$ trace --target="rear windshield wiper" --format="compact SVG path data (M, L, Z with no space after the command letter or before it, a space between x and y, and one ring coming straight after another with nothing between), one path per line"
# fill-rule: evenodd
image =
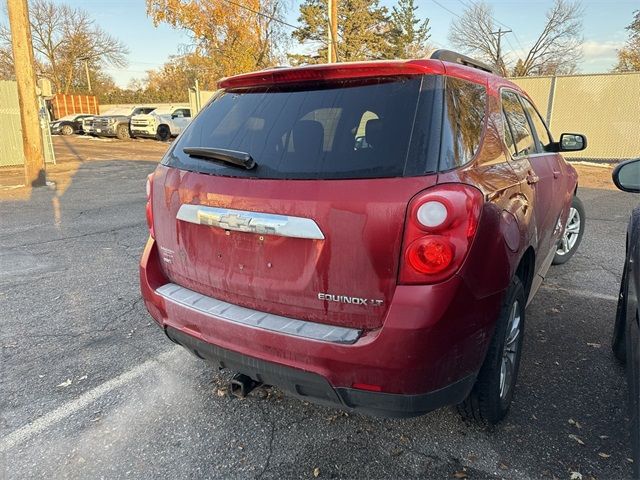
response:
M245 152L217 148L199 147L186 147L182 149L184 153L190 156L219 161L242 167L248 170L252 169L258 165L256 163L249 153Z

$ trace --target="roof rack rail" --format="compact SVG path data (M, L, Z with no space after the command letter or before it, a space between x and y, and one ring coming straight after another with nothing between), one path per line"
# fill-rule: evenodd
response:
M496 70L484 63L462 54L450 50L442 49L438 49L429 57L432 59L439 60L468 66L491 73L497 74Z

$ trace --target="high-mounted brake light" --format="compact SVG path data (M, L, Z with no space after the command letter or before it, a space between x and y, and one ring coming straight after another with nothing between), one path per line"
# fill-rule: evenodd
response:
M429 284L443 281L453 275L461 266L468 252L476 232L483 201L482 193L474 187L462 184L445 184L427 190L415 196L409 204L404 237L399 282L406 284Z
M155 238L154 226L153 221L152 199L153 181L153 173L148 175L146 185L146 194L147 198L146 207L146 218L151 238Z
M444 74L444 68L441 62L430 60L415 60L409 61L356 62L350 63L327 64L290 68L272 69L248 73L222 79L218 83L219 88L228 89L253 87L276 84L296 84L310 82L363 78L372 78L434 74Z

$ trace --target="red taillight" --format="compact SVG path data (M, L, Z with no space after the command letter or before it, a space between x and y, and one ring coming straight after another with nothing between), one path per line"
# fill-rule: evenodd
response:
M146 217L147 223L151 237L155 239L155 235L153 223L152 197L153 181L153 173L147 177L146 188L147 201L146 204Z
M417 271L426 274L435 274L441 272L451 265L454 258L454 247L446 238L438 236L426 236L413 242L407 250L407 259L412 267Z
M426 284L440 282L450 277L460 268L467 254L476 231L483 201L482 193L474 187L461 184L445 184L427 190L415 196L409 204L404 237L399 282L405 284Z

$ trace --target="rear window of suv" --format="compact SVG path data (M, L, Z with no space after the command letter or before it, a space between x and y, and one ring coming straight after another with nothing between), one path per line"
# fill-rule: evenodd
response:
M442 79L435 75L386 79L347 81L310 85L265 87L260 89L221 92L194 120L163 159L163 164L187 170L216 175L273 179L289 178L306 179L371 178L417 175L436 170L440 128L430 128L435 117L439 125L442 97ZM251 155L257 165L254 169L247 170L223 163L189 156L182 151L188 147L217 148L245 152Z

